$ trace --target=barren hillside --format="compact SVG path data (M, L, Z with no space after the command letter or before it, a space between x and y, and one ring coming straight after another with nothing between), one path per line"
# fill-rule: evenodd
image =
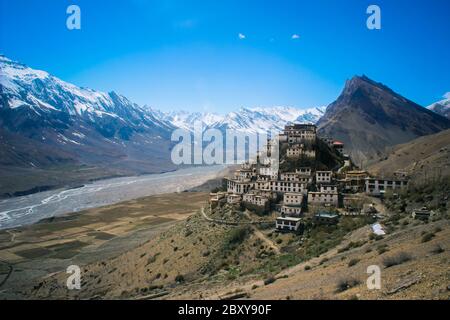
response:
M403 170L408 172L414 177L419 177L424 178L429 177L446 176L450 175L450 130L446 130L435 134L421 137L410 142L393 147L384 160L369 167L369 171L378 175L389 175L398 170Z

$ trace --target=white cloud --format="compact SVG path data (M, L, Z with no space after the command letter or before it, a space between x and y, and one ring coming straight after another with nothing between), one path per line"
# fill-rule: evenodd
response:
M291 39L296 40L294 39L298 39L301 37L297 34L293 34L291 37Z
M246 39L246 36L244 34L240 33L238 35L239 39L244 40L242 39Z

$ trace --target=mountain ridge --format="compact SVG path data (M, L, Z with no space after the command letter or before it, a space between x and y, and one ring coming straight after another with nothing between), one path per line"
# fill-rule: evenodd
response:
M386 147L406 142L421 136L438 132L450 127L450 121L443 117L421 106L402 96L383 84L374 81L365 76L356 76L346 82L344 89L337 99L327 107L325 114L318 122L318 130L321 135L331 136L345 143L346 149L352 157L356 164L360 165L375 160L382 155Z
M0 180L0 194L9 194L24 191L48 183L43 181L44 171L54 175L64 172L59 180L51 185L55 187L73 184L73 177L86 172L86 167L91 168L95 174L80 181L76 179L76 184L103 177L165 172L178 168L169 160L172 146L171 135L176 128L183 128L191 130L194 120L206 122L206 126L221 129L232 128L249 132L255 132L272 127L280 127L287 121L295 121L304 111L292 108L290 118L275 116L262 110L240 109L246 111L246 117L236 112L225 115L220 115L184 112L184 118L180 117L181 113L166 113L148 106L139 106L124 96L113 91L106 93L68 83L44 71L34 69L1 55L0 60L0 143L1 149L0 170L5 181ZM13 188L7 180L11 179L10 173L15 173L14 177L20 177ZM251 118L260 116L262 120L258 122ZM321 111L315 111L316 120ZM234 122L235 118L243 123Z

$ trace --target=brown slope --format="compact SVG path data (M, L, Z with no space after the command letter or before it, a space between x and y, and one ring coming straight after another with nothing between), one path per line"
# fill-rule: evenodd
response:
M382 155L385 148L412 140L420 136L432 134L450 128L450 120L426 109L396 93L384 85L375 82L364 76L356 76L346 82L345 88L336 101L329 105L325 114L318 123L319 134L331 136L345 143L347 151L356 163L365 165L368 161L372 161Z
M450 175L450 130L446 130L435 134L421 137L407 143L395 146L384 160L369 167L369 171L378 175L385 174L389 175L398 170L408 171L412 176L417 178L424 177L441 176L441 177Z

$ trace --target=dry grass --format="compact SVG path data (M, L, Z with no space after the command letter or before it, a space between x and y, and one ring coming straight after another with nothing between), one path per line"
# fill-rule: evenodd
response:
M402 264L411 260L412 260L412 256L409 254L405 252L400 252L396 254L391 256L385 257L383 260L383 265L387 268L398 265Z
M343 292L351 288L358 286L361 282L361 281L353 277L345 277L340 279L339 279L336 285L336 292L338 293Z

